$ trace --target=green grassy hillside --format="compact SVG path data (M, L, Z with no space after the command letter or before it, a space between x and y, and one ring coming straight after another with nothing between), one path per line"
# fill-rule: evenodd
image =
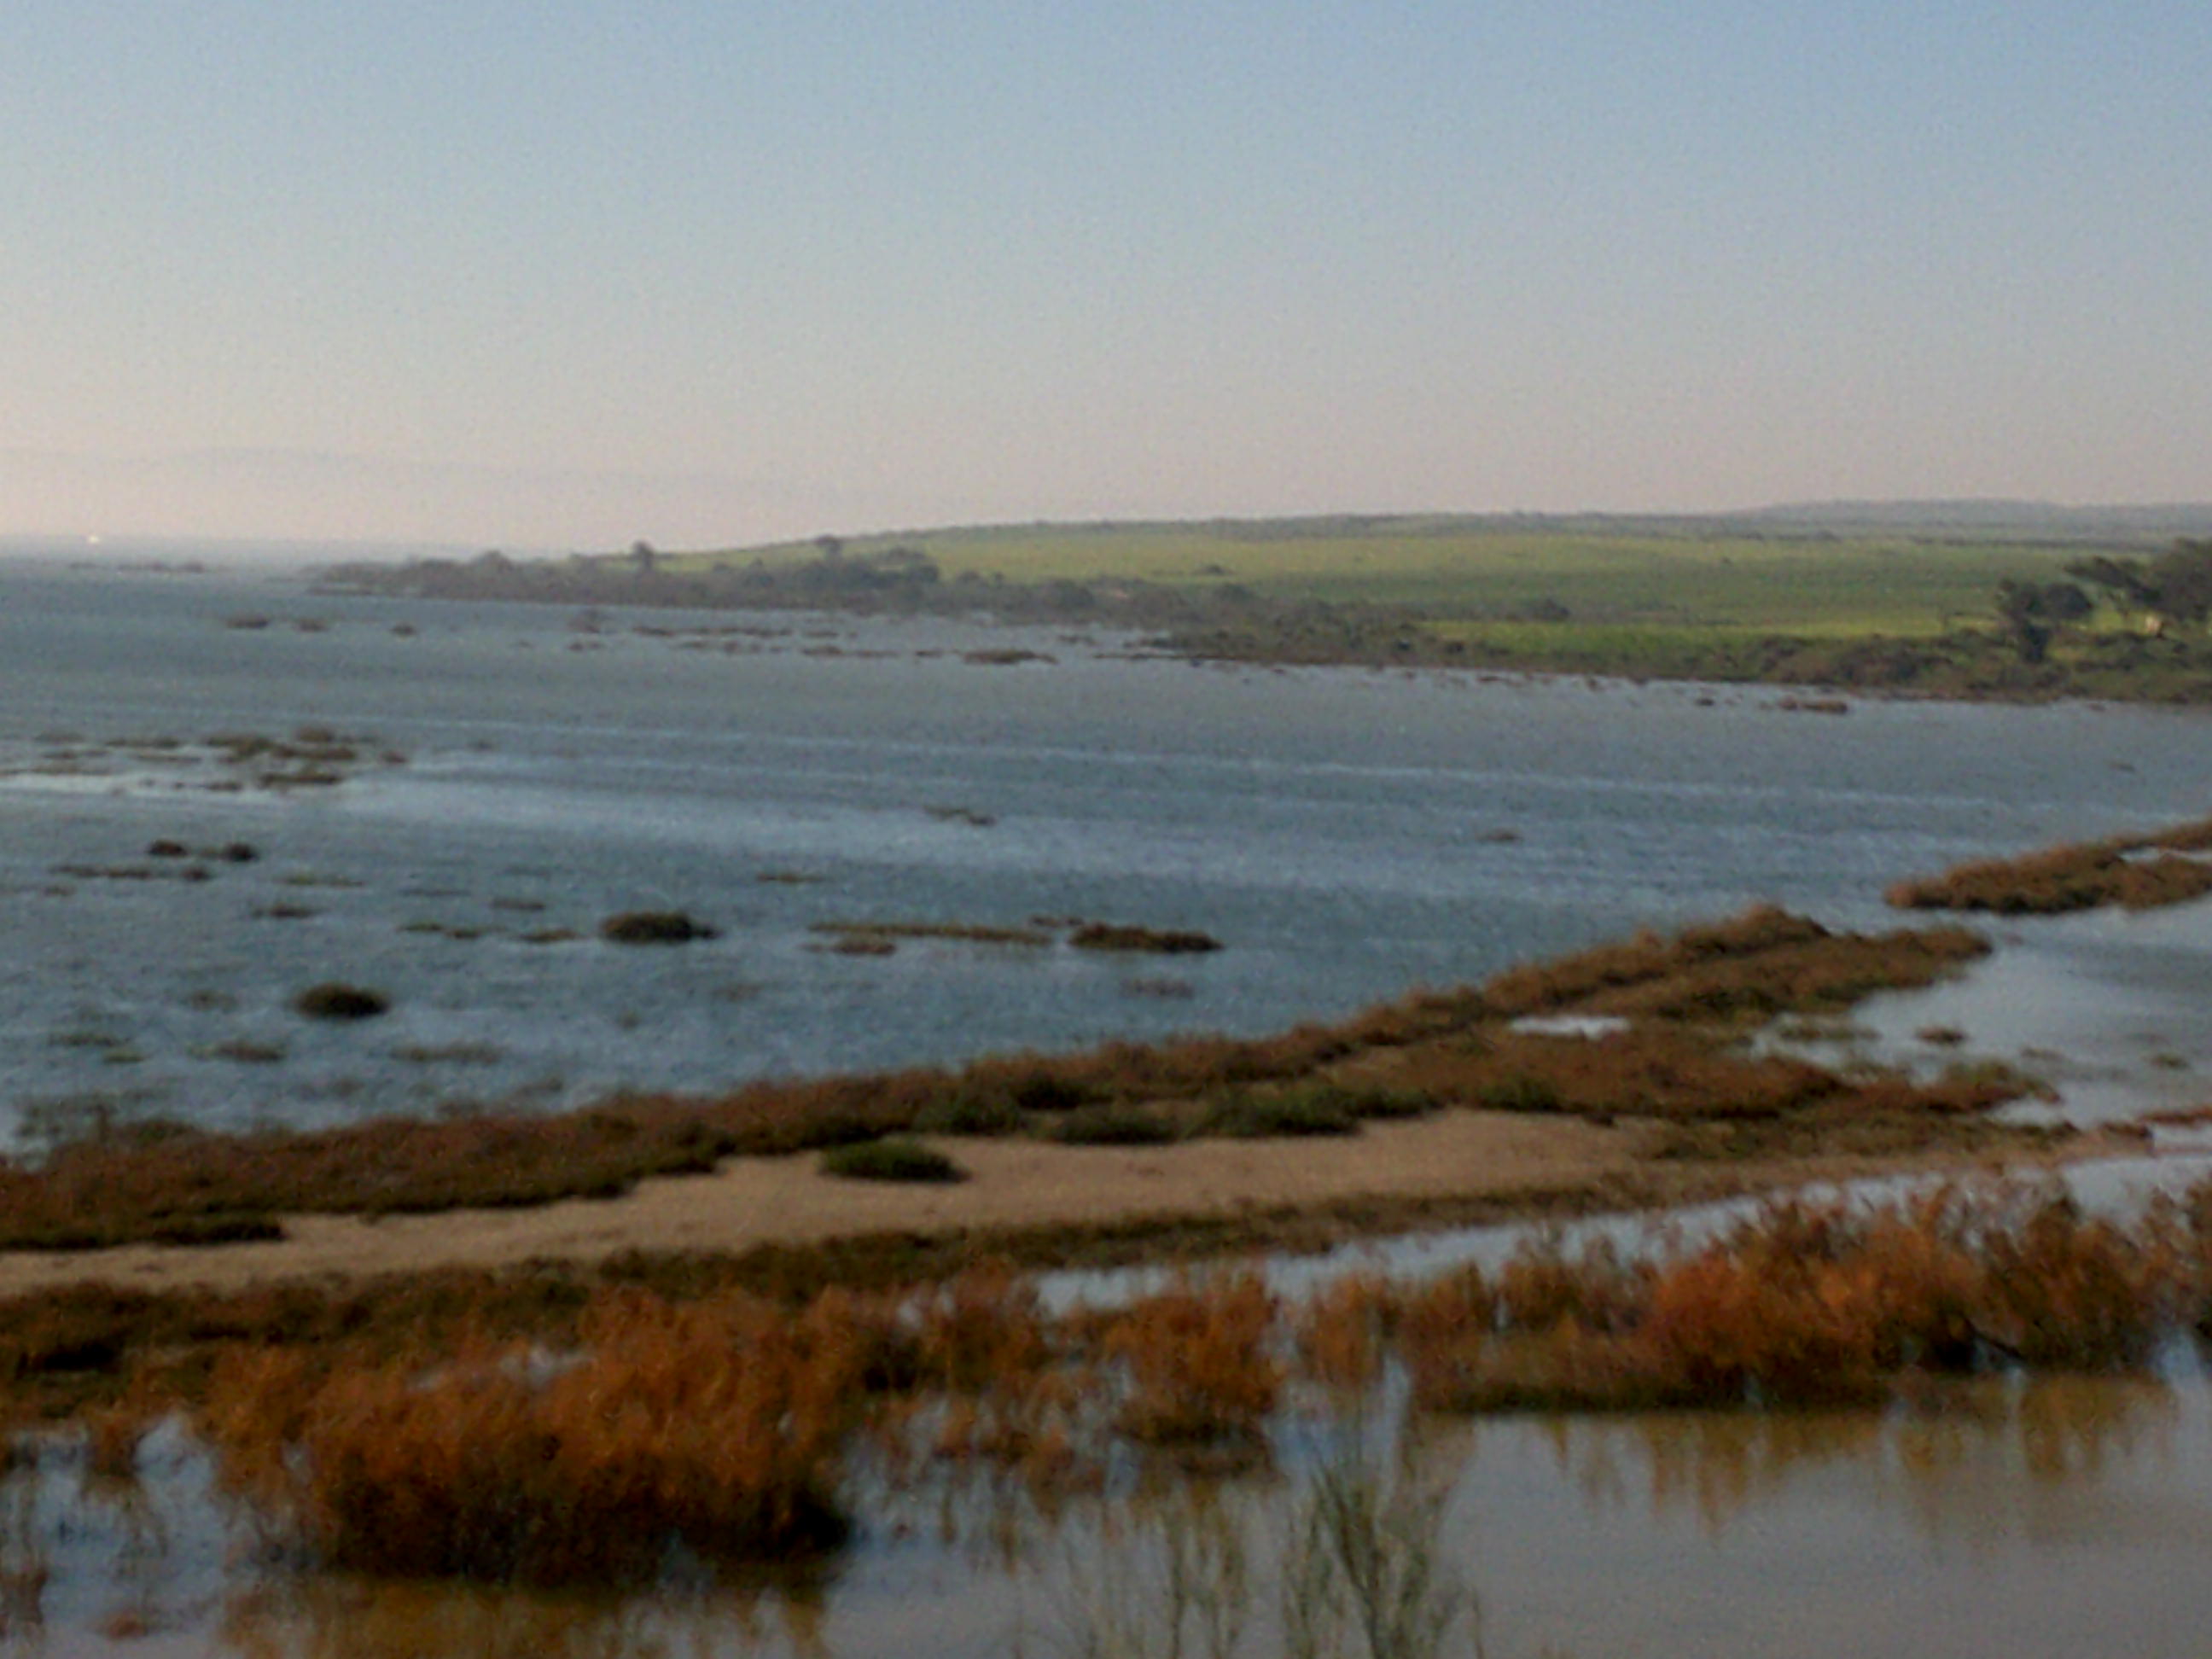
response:
M1806 636L1933 635L1961 621L1990 617L1995 585L2006 577L2051 580L2087 546L1899 536L1753 535L1708 520L1660 533L1646 528L1516 528L1490 519L1387 518L957 528L853 538L838 544L845 556L860 558L903 546L928 555L948 579L971 574L1018 581L1130 580L1200 590L1233 583L1273 599L1414 606L1435 617L1512 619L1537 615L1588 623L1787 632ZM822 544L810 541L669 557L669 568L697 568L725 562L797 562L820 557Z

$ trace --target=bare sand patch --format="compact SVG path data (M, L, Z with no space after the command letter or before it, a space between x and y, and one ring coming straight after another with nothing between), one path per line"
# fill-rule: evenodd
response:
M270 1282L385 1277L445 1268L495 1270L538 1261L588 1265L628 1251L736 1255L764 1245L805 1247L874 1237L975 1237L1038 1229L1085 1230L1228 1221L1208 1236L1237 1237L1237 1218L1253 1218L1252 1243L1313 1236L1281 1226L1284 1218L1358 1215L1376 1231L1410 1228L1460 1215L1638 1206L1902 1169L1956 1168L1988 1162L1951 1152L1899 1159L1807 1158L1731 1162L1651 1158L1652 1126L1462 1109L1416 1121L1369 1123L1358 1137L1263 1141L1208 1140L1154 1147L1071 1146L1022 1139L939 1140L970 1176L957 1185L911 1185L842 1180L820 1174L814 1156L731 1158L711 1174L647 1180L617 1199L563 1200L539 1206L378 1217L288 1215L281 1241L199 1246L130 1245L101 1250L0 1254L0 1296L95 1280L139 1290L233 1289ZM2086 1139L2068 1149L2075 1157L2115 1149Z
M1051 1225L1104 1224L1137 1217L1197 1218L1367 1198L1510 1197L1626 1170L1638 1162L1635 1133L1573 1120L1455 1111L1419 1121L1370 1124L1359 1137L1270 1141L1201 1141L1163 1147L1071 1146L1018 1139L941 1140L970 1176L957 1185L909 1185L836 1179L819 1173L814 1156L730 1158L711 1174L647 1180L621 1198L564 1200L540 1206L380 1217L288 1215L282 1241L206 1246L132 1245L94 1251L18 1252L0 1255L0 1295L94 1279L142 1288L232 1287L261 1281L410 1273L438 1267L503 1267L540 1258L586 1262L631 1249L736 1254L764 1243L808 1245L839 1238L898 1232L933 1235Z

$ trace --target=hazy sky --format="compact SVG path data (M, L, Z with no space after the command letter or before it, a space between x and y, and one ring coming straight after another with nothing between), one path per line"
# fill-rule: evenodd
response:
M959 521L1406 509L1699 509L1823 497L1991 495L2101 502L2212 497L2212 7L2201 0L1647 0L858 3L708 0L6 0L0 33L0 531L425 538L514 546L696 545Z

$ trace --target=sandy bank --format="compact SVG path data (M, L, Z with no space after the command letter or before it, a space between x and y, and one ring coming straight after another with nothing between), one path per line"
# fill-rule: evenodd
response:
M1649 1127L1472 1110L1370 1126L1349 1139L1194 1142L1168 1147L1067 1146L1019 1139L942 1142L971 1176L953 1186L897 1185L836 1179L818 1173L814 1157L732 1159L712 1174L647 1181L620 1199L373 1218L325 1215L288 1216L283 1241L201 1247L137 1245L103 1250L0 1254L0 1295L94 1280L150 1291L408 1273L443 1267L497 1269L538 1260L588 1264L628 1250L738 1255L763 1245L804 1247L884 1235L975 1238L1030 1230L1121 1229L1141 1221L1171 1239L1178 1223L1229 1221L1207 1236L1228 1243L1318 1242L1334 1231L1410 1229L1474 1214L1652 1205L1900 1169L1965 1169L1988 1161L1940 1152L1903 1161L1833 1158L1726 1163L1648 1157ZM2087 1136L2069 1144L2063 1157L2141 1150L2139 1144Z

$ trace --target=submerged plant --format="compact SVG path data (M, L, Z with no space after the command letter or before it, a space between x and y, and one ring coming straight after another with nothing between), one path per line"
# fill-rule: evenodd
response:
M1356 1445L1321 1468L1303 1496L1279 1578L1285 1659L1435 1659L1462 1627L1476 1656L1481 1653L1479 1601L1471 1589L1455 1577L1441 1553L1440 1535L1449 1486L1441 1482L1418 1487L1404 1473L1387 1470L1359 1455Z
M1354 1443L1324 1464L1298 1492L1285 1515L1272 1494L1265 1511L1213 1486L1192 1487L1107 1519L1095 1541L1070 1553L1059 1595L1050 1651L1075 1659L1238 1659L1248 1654L1291 1659L1433 1659L1454 1650L1482 1659L1480 1601L1443 1553L1442 1534L1448 1482L1418 1485L1402 1472L1382 1468Z

